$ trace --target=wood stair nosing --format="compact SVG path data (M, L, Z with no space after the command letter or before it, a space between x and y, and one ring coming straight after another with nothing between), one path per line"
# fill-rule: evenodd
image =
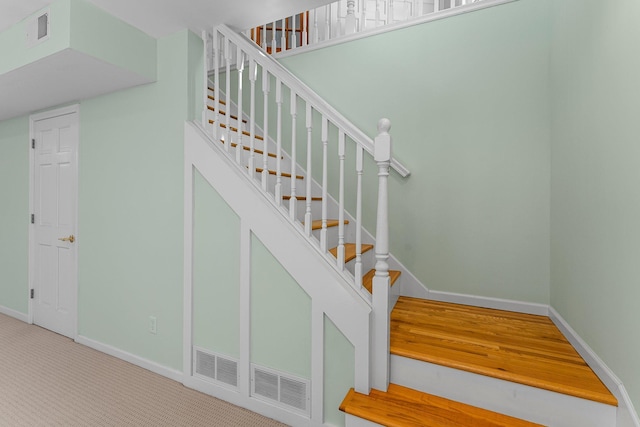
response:
M356 258L356 243L347 243L343 246L345 246L345 263L346 263ZM372 244L362 244L361 252L363 254L374 248ZM338 246L329 250L332 255L337 258Z
M322 220L316 220L312 221L312 230L317 230L322 229ZM339 225L339 220L335 219L328 219L327 222L327 228L336 227ZM344 220L345 225L349 224L349 220Z
M230 113L229 117L235 120L239 120L237 115L231 114ZM227 112L222 110L218 110L218 113L222 115L227 115ZM215 111L214 107L208 105L207 108L211 111ZM242 122L246 124L249 122L245 119L242 119Z
M263 155L265 151L255 148L254 147L253 152L257 154L262 155ZM267 152L268 157L277 158L277 156L275 153ZM243 149L246 151L251 151L251 149L249 146L243 145ZM232 148L236 148L238 144L232 141L231 146ZM226 142L222 139L219 141L223 144ZM281 158L285 158L282 155Z
M306 201L308 197L304 196L296 196L296 200L299 201ZM314 201L322 201L322 197L312 197L311 200ZM283 200L291 200L292 196L290 195L284 195L283 198Z
M373 285L373 279L375 275L376 269L372 269L363 276L363 287L369 291L369 293L373 293L372 287ZM390 282L390 286L393 286L401 274L401 271L393 270L389 270Z
M417 427L421 426L438 427L466 426L481 427L540 427L540 425L513 417L418 391L391 383L386 393L373 388L368 396L350 389L339 408L343 412L389 427Z
M242 134L249 137L251 136L250 132L242 130ZM232 126L229 126L229 129L233 132L238 132L238 129ZM263 137L259 135L255 135L255 139L259 140L264 141ZM227 128L226 124L222 123L219 123L219 126L226 129ZM208 120L209 124L215 124L214 120Z
M209 95L208 94L208 99L213 101L217 101L216 100L213 96ZM223 100L218 100L218 101L221 105L225 105L226 107L226 102Z
M279 174L283 177L287 178L291 178L292 176L290 173L286 172L282 172ZM271 175L277 175L277 171L271 170L267 170L267 172ZM264 169L259 167L257 167L255 172L262 173ZM296 175L296 179L300 180L304 179L304 176L298 175Z

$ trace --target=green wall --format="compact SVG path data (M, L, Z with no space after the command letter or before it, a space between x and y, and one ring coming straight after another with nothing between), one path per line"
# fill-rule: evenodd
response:
M224 355L240 358L240 323L240 219L203 177L196 170L194 191L193 296L193 343L197 346Z
M413 172L407 180L392 173L390 184L391 252L430 289L543 303L549 303L550 148L548 94L549 82L549 2L522 0L504 5L286 58L281 62L357 125L374 137L377 121L383 116L391 119L395 156ZM365 225L374 231L375 189L370 187L367 198ZM365 172L375 172L370 161Z
M183 128L192 101L189 97L189 79L201 79L202 68L189 64L189 50L197 48L198 40L186 30L158 40L158 82L89 100L81 104L81 124L79 208L79 333L84 336L176 369L182 369L183 215ZM157 317L157 335L148 333L149 316Z
M640 287L640 190L640 120L640 56L637 49L640 36L640 3L633 0L602 2L594 0L564 0L553 2L552 75L552 205L551 262L552 272L551 303L624 383L636 408L640 408L640 342L638 338Z
M0 270L0 306L7 308L26 315L28 310L28 262L29 200L29 137L29 127L28 118L23 117L0 122L0 149L2 153L0 160Z

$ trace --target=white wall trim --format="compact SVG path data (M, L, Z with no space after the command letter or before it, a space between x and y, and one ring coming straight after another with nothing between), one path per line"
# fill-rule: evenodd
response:
M496 298L446 292L429 290L426 298L431 300L472 306L510 311L528 314L547 316L549 315L549 306L545 304L534 303Z
M183 383L184 376L182 372L162 365L152 361L117 348L80 335L74 340L76 342L101 352L125 361L178 382Z
M576 350L601 380L618 399L619 422L617 427L640 427L640 419L622 382L613 372L563 318L553 307L549 307L549 317L565 336Z
M0 313L24 322L26 323L30 323L29 320L29 315L3 306L0 306Z

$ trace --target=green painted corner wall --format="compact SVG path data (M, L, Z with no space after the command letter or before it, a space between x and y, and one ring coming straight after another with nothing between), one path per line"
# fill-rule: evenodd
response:
M282 63L359 127L374 137L377 121L383 116L391 119L395 156L413 172L407 180L393 173L390 182L390 216L391 252L429 288L435 290L544 303L549 303L550 148L548 94L549 82L549 1L521 0L504 5L379 35L282 59ZM375 212L375 194L367 194L369 202L365 212Z
M79 334L175 369L182 369L183 215L183 128L191 101L187 83L190 78L201 78L202 72L188 63L190 38L188 30L158 40L158 79L156 83L91 99L81 104L81 124L79 208ZM157 335L148 332L149 315L157 317Z
M25 315L28 311L28 291L29 287L28 278L29 206L29 147L28 140L29 124L27 116L0 122L0 148L3 152L0 156L0 229L0 269L2 273L0 277L0 306Z
M640 191L640 162L640 122L637 115L640 110L640 58L637 47L640 36L640 2L629 0L602 3L594 0L565 0L553 2L552 75L552 164L551 303L624 383L636 409L640 409L640 341L638 337L640 289Z
M71 0L70 41L70 47L115 65L135 72L151 81L155 81L157 77L157 54L156 40L143 32L103 11L96 6L83 0Z

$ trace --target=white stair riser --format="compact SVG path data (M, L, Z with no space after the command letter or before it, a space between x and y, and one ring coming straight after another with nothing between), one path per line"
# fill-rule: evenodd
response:
M496 412L538 423L551 427L616 427L617 408L612 406L536 388L411 359L392 355L390 366L390 378L391 382L421 391Z
M350 414L345 414L345 427L385 427L381 425L361 418Z

